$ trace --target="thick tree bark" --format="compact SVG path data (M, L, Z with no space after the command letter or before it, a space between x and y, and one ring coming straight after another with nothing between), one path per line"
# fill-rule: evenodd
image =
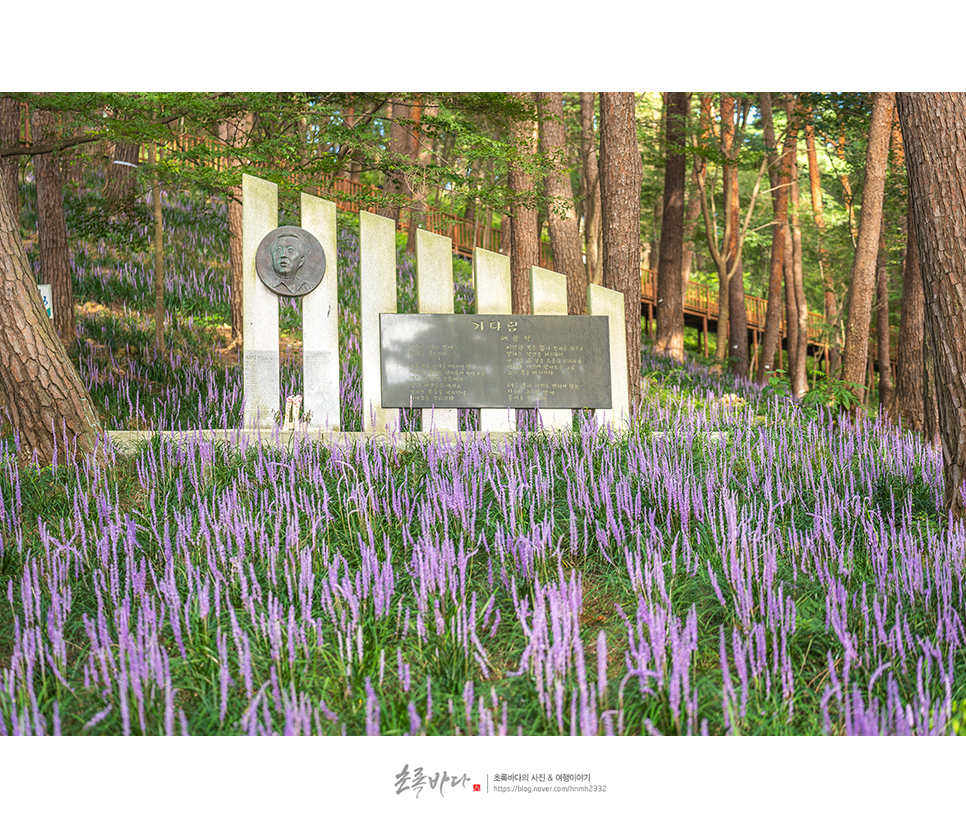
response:
M897 97L913 210L910 224L914 223L923 280L926 329L930 358L926 376L934 375L934 392L938 407L938 426L943 455L945 490L945 509L961 519L966 509L963 478L966 473L966 331L963 327L966 311L963 289L966 278L966 249L963 245L963 229L966 225L966 198L961 187L966 174L966 137L962 131L966 120L966 93L899 93Z
M680 362L684 362L684 326L682 273L686 163L684 151L687 141L687 120L691 93L671 92L667 94L667 110L665 122L666 138L666 155L660 252L656 284L657 316L656 338L654 348L656 352L663 353Z
M548 200L548 224L555 271L567 276L568 313L572 315L583 314L586 306L587 278L580 246L580 237L569 171L563 163L560 168L547 173L544 183L544 193ZM563 117L563 92L546 93L537 93L537 100L541 107L540 138L540 152L547 154L563 154L567 145Z
M529 286L529 273L531 266L539 265L539 247L537 209L532 206L532 194L534 190L534 177L519 164L510 164L508 174L509 190L515 195L510 228L511 285L512 307L514 314L529 314L531 309ZM537 147L537 126L535 120L525 119L515 123L512 133L516 154L524 158L533 154ZM531 98L530 93L518 92L513 95L528 103Z
M772 239L768 296L760 360L757 372L757 380L761 385L774 371L776 354L781 348L781 337L780 330L782 306L782 284L784 272L785 244L785 231L787 223L788 192L791 180L791 167L794 148L790 132L786 133L781 155L777 155L777 139L774 131L773 114L770 92L760 92L759 97L766 146L773 150L769 152L769 166L774 218L772 228Z
M581 129L581 151L582 163L581 178L585 263L588 283L602 284L602 262L599 255L601 228L601 204L598 161L594 138L595 94L591 92L580 92Z
M105 198L109 203L119 207L132 203L136 199L137 176L137 166L139 159L140 145L136 143L115 143L111 151L111 157L108 162L105 178L103 193Z
M890 92L874 94L871 125L869 134L862 204L857 245L850 281L849 302L843 362L843 380L855 389L864 388L868 353L872 302L876 280L875 271L884 194L884 187L892 116L894 105L894 94Z
M96 447L100 426L95 410L44 309L19 235L19 224L13 215L4 190L0 188L0 357L0 385L5 395L9 419L19 437L21 461L28 462L36 451L37 464L66 463L76 454L86 454Z
M20 104L17 100L7 97L0 97L0 147L8 147L20 145L20 133L21 115ZM19 174L19 156L10 156L0 159L0 185L6 189L7 199L13 213L14 217L19 217L19 198L18 194Z
M47 153L33 156L37 183L38 227L41 283L51 284L51 289L54 326L62 343L69 346L76 338L73 294L63 202L63 173L58 153ZM46 142L54 139L57 134L57 114L37 108L32 111L32 135L34 142Z
M890 412L891 419L902 427L917 432L924 431L923 345L924 333L924 297L918 247L913 219L912 192L910 187L907 217L907 235L898 344L898 366L895 395Z
M604 286L624 294L629 397L633 409L640 398L641 362L640 239L640 200L642 181L642 165L637 143L634 93L626 92L601 92L600 97L601 152L600 167L602 209Z

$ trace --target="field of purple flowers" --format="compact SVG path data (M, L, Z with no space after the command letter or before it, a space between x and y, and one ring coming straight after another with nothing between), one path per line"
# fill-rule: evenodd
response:
M417 441L332 448L297 441L291 449L155 439L127 457L111 453L109 465L17 469L14 437L0 429L0 734L383 734L486 735L705 734L949 734L966 730L963 529L941 515L941 466L937 451L873 418L843 428L826 412L806 413L792 401L693 364L678 367L644 350L645 399L631 432L615 436L579 419L572 433L525 432L501 446L470 438L451 446ZM236 427L240 420L240 369L214 358L227 314L227 224L222 206L180 196L167 202L171 354L155 356L150 323L135 311L150 308L153 276L149 255L77 240L74 255L79 300L128 305L130 312L80 316L75 358L110 428ZM358 249L349 218L339 236L345 428L362 428L358 370ZM400 260L400 311L412 309L413 266ZM283 393L299 392L294 355L283 373ZM460 307L472 303L465 265L460 265ZM293 304L282 325L298 336L298 312Z

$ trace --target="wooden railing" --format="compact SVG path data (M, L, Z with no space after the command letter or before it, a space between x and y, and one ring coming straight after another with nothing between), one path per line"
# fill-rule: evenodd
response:
M686 314L696 315L717 320L719 309L717 288L710 287L690 282L684 300L684 310ZM748 328L764 332L767 308L767 299L745 294L745 305ZM811 344L827 345L827 335L824 315L813 311L808 311L808 340ZM642 269L642 302L654 305L656 297L656 271ZM785 335L786 327L784 305L782 305L779 327L779 335Z

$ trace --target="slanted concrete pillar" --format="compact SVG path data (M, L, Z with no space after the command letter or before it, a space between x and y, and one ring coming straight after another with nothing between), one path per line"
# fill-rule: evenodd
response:
M452 242L449 238L420 229L416 229L417 302L419 314L443 313L454 314L454 302ZM458 431L458 410L454 408L422 409L422 430L427 431L435 429Z
M475 313L482 315L512 315L510 257L476 247L473 256L473 275L475 290ZM516 430L516 417L514 409L482 408L480 412L480 428L482 432L511 432Z
M340 430L340 374L338 292L336 234L336 204L302 192L301 199L301 226L320 241L325 253L326 263L325 275L320 285L302 298L303 343L304 413L311 413L311 426L317 429Z
M630 410L626 349L625 316L623 294L601 286L590 284L587 291L587 315L603 315L609 318L609 338L612 409L596 409L596 418L599 425L608 424L619 430L629 426Z
M391 219L360 210L360 268L362 389L363 429L369 433L399 430L399 409L383 409L381 403L382 380L381 375L379 314L397 312L396 288L395 222Z
M567 299L566 276L532 265L530 274L531 311L533 315L568 315ZM548 429L572 429L572 409L544 409L540 408L540 414L544 427Z
M242 179L243 225L243 346L244 426L269 428L275 424L274 416L280 409L279 324L278 297L265 286L256 273L256 252L261 240L278 226L277 186L273 183L243 174Z

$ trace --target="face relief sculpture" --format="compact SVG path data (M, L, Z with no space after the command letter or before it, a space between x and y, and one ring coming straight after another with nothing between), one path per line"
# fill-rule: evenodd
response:
M315 237L305 230L298 227L284 226L268 234L259 245L256 256L256 271L262 283L276 295L288 297L298 297L306 295L317 287L324 276L326 260L321 245Z
M297 294L298 273L305 260L304 247L300 239L294 235L282 235L277 238L271 249L273 267L280 283L293 294Z

